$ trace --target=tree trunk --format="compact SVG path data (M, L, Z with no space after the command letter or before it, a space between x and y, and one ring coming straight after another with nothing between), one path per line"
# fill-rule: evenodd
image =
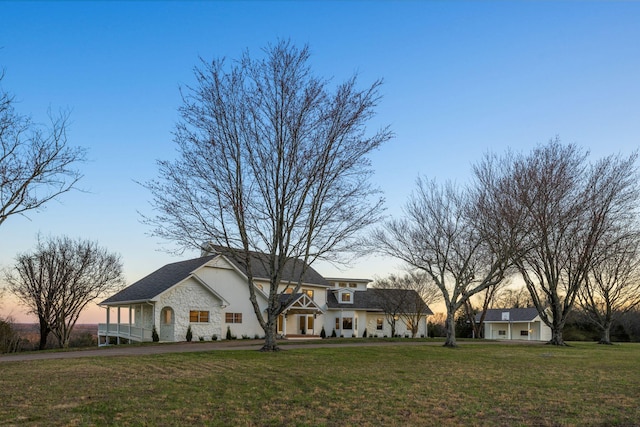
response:
M563 339L562 332L562 328L561 326L553 325L551 329L552 329L552 337L548 344L560 346L565 346L566 344Z
M265 330L265 342L263 346L259 351L266 352L274 352L280 350L277 344L277 317L273 316L269 313L269 318Z
M50 332L50 329L46 321L42 320L41 319L39 323L40 327L40 333L39 350L42 350L46 349L47 339Z
M455 334L455 312L450 309L447 310L446 329L446 339L444 345L446 347L457 347L456 339Z
M612 345L611 338L610 340L610 335L611 323L609 322L604 325L601 337L599 341L599 344Z

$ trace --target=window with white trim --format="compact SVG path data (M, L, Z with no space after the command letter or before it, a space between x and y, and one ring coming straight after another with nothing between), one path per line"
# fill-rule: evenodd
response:
M242 323L242 313L231 313L227 312L226 314L225 312L225 323Z
M208 323L209 321L209 311L205 311L191 310L190 313L190 323Z

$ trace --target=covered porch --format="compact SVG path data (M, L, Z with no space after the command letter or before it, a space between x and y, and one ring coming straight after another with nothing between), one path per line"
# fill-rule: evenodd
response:
M503 340L535 340L533 341L541 340L540 322L538 321L528 322L523 321L519 322L490 322L486 323L486 329L485 338Z
M98 323L98 346L103 346L113 344L120 344L126 342L148 342L152 341L152 334L154 313L155 307L153 303L147 302L137 302L139 303L124 304L115 306L107 305L103 306L106 312L106 323Z
M278 318L277 331L279 335L286 339L301 339L320 338L320 334L323 325L322 321L318 321L318 316L325 312L305 293L291 295L291 294L281 295L281 303L287 304L285 308Z

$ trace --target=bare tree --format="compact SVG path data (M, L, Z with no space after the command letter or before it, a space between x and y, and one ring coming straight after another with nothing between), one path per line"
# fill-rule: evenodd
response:
M490 223L520 224L514 260L541 318L552 330L551 344L563 345L562 330L580 289L585 283L598 242L614 223L627 221L635 214L638 195L637 174L635 164L636 154L626 158L611 156L592 164L587 161L588 154L574 145L563 145L556 139L534 149L529 155L516 155L509 153L501 158L489 155L475 169L476 175L502 207L490 212Z
M434 304L442 299L440 291L430 278L424 272L411 272L403 276L391 274L387 277L374 280L373 287L385 291L380 296L379 301L384 310L386 319L392 330L392 336L396 336L396 321L403 320L411 331L413 339L417 336L420 320L431 312L427 304Z
M96 242L84 240L73 240L67 237L40 239L34 252L18 255L13 270L6 271L5 278L11 291L31 312L37 316L40 324L40 350L45 348L49 332L53 333L58 340L60 347L67 347L71 332L80 314L87 304L97 298L118 290L124 283L121 263L119 257L98 246Z
M175 133L175 140L179 147L180 156L175 162L159 161L160 179L147 183L157 215L144 220L154 227L154 234L177 243L180 248L198 248L205 239L216 245L239 249L232 251L238 262L247 268L247 281L251 302L258 320L265 333L264 351L277 351L276 338L277 318L284 308L278 289L286 263L295 258L303 263L299 278L303 277L306 267L319 259L336 260L337 255L351 249L356 234L379 218L383 201L368 181L371 170L367 156L393 135L385 128L371 135L366 134L365 124L372 117L379 98L380 80L363 90L357 89L355 76L331 89L328 82L313 75L308 63L310 54L307 47L299 49L285 40L265 48L265 59L253 59L246 53L229 68L222 59L195 68L197 86L187 88L180 111L182 118ZM270 283L266 315L258 303L254 287L250 259L255 251L266 255ZM293 284L293 293L298 292L301 282Z
M410 198L404 209L405 218L387 221L382 228L375 231L371 238L370 245L377 250L406 262L410 266L426 273L441 291L447 311L447 336L444 346L456 346L455 333L455 313L472 296L502 281L509 266L510 254L506 245L493 245L487 234L488 227L480 227L482 217L477 217L477 200L470 192L462 191L452 184L440 186L433 181L426 181L419 179L417 189Z
M75 164L85 161L85 149L70 146L67 140L68 114L63 114L58 117L51 117L51 127L46 129L36 124L28 117L16 113L13 106L14 98L0 87L0 225L11 215L22 214L42 208L44 204L73 188L82 176L78 170L74 169ZM4 74L0 73L0 83Z
M609 235L601 240L589 273L587 277L587 281L578 294L578 302L588 319L600 328L602 335L599 343L604 344L611 344L610 332L612 323L640 305L640 241L638 233L624 230L624 235Z
M467 299L464 305L464 313L466 316L468 321L472 328L474 338L479 338L483 337L484 331L484 322L487 311L499 292L500 289L506 285L506 281L501 281L479 292L471 298ZM478 301L478 305L474 308L474 300ZM481 313L477 321L476 320L476 313Z
M501 288L495 296L491 305L491 308L501 308L505 309L512 308L523 308L534 307L530 294L525 286L520 286L515 288L509 287Z

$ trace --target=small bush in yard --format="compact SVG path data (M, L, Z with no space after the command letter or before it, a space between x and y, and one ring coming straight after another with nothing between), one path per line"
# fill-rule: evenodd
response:
M226 335L226 339L228 340L232 340L237 338L236 336L231 333L230 326L228 326Z
M186 340L187 342L191 342L193 337L193 333L192 332L191 327L189 324L186 334Z

